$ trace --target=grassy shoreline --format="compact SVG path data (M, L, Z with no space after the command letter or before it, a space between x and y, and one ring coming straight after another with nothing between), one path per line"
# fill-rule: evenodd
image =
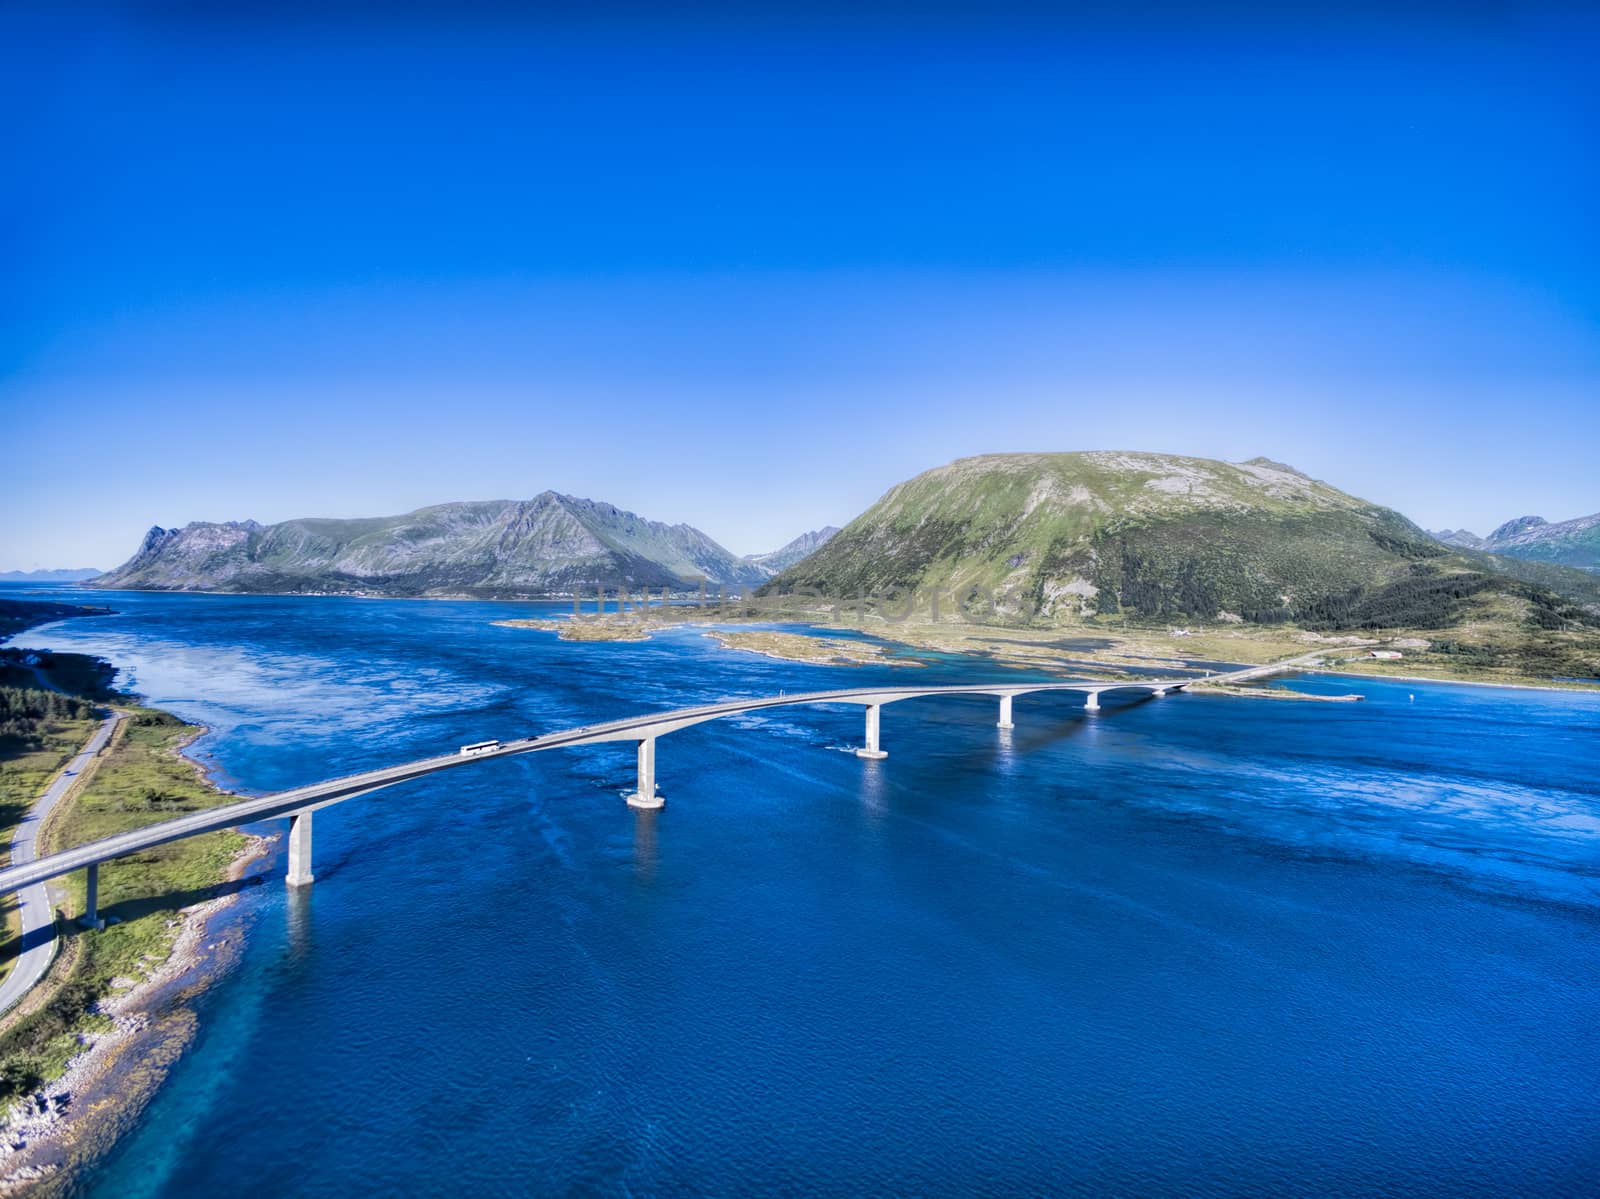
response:
M47 975L0 1023L0 1195L64 1184L73 1167L104 1149L153 1090L162 1072L141 1060L136 1079L124 1079L121 1062L159 1027L169 1033L186 1024L166 998L180 978L201 985L209 958L202 948L209 921L236 897L246 865L266 850L263 840L230 830L180 841L105 863L100 868L99 912L107 927L91 932L74 924L85 900L81 871L51 884L61 950ZM46 684L123 714L111 740L38 831L40 855L232 801L183 750L206 730L110 690L110 667L86 655L45 655L27 665L12 651L0 651L0 682ZM38 721L34 730L16 729L0 759L11 829L59 767L56 758L76 754L99 718L65 724ZM66 698L36 686L37 694ZM17 938L6 939L14 959Z
M74 1102L81 1087L115 1074L120 1056L152 1017L148 1004L162 986L195 965L196 951L209 919L237 894L242 867L265 849L261 839L228 830L165 845L101 865L99 911L107 926L99 931L80 930L71 918L84 910L84 879L79 872L51 890L62 916L57 927L64 949L41 984L0 1021L0 1125L6 1133L0 1155L0 1195L12 1182L56 1174L73 1161L79 1148L95 1141L93 1125L103 1124L121 1102L135 1097L114 1087L91 1108ZM60 804L40 833L41 852L53 851L234 799L205 782L200 767L181 753L203 730L158 710L132 705L91 774L73 796Z
M829 640L826 634L842 630L869 634L893 648L980 656L1003 668L1087 668L1115 672L1209 660L1255 665L1287 657L1321 646L1351 649L1351 659L1337 663L1338 672L1356 677L1476 684L1559 691L1598 691L1600 683L1572 682L1517 669L1517 652L1527 653L1528 645L1496 646L1493 631L1482 628L1361 630L1344 633L1313 632L1290 625L1198 624L1181 636L1170 628L1142 627L1126 623L1094 623L1033 627L986 625L954 620L894 619L842 610L793 607L753 611L749 607L677 605L634 612L550 618L496 620L496 626L553 631L564 641L641 641L666 628L721 625L708 634L729 649L751 649L755 632L740 632L739 624L792 624L803 630L776 634L758 651L783 660L829 662L828 652L801 644ZM1600 647L1593 638L1549 630L1539 640L1554 647L1555 661L1600 665ZM1403 659L1386 661L1354 656L1372 646L1397 648Z
M670 603L622 614L585 612L579 621L566 616L493 620L493 625L549 630L569 641L642 641L659 629L685 624L792 623L821 631L842 629L867 633L899 645L945 652L1003 653L1018 637L1111 638L1142 646L1165 639L1159 627L1146 628L1120 620L1044 626L1003 626L886 619L841 602L822 611L768 598L738 602L696 604L694 590L673 595ZM1410 662L1403 676L1376 663L1347 673L1420 681L1479 683L1548 690L1600 690L1600 633L1539 630L1544 636L1507 642L1505 626L1481 620L1458 627L1348 630L1350 636L1382 641L1425 640L1441 648ZM1152 660L1212 656L1207 644L1222 640L1222 650L1252 665L1307 648L1318 640L1337 641L1341 634L1312 632L1286 625L1198 625L1198 635L1184 643L1168 641L1165 654L1135 652L1123 665L1143 665ZM1494 663L1547 639L1596 672L1596 682L1568 682ZM444 600L501 600L505 602L572 603L571 595L495 597L465 594L396 596L379 593L335 593L329 598ZM241 592L195 591L181 594L247 598L254 595L313 596L305 592ZM177 594L169 589L118 588L105 590ZM1114 669L1119 663L1114 655L1104 665ZM952 635L952 629L966 629L965 635Z

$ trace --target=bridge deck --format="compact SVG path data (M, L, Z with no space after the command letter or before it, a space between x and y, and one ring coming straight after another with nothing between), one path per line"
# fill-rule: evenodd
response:
M1072 691L1095 695L1115 690L1177 691L1199 681L1191 677L1141 680L1074 680L1050 682L1002 682L968 685L859 688L732 700L629 717L508 742L491 751L467 755L456 753L364 772L195 813L72 848L0 870L0 895L105 861L187 837L285 815L345 800L433 773L483 761L552 749L621 740L643 740L724 716L771 708L823 704L851 704L870 707L919 697L965 694L1003 697L1053 691ZM1212 677L1209 682L1241 682L1309 663L1326 649L1285 661Z

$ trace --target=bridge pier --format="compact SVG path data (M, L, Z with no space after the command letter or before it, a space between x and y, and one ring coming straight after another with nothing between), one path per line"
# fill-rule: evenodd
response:
M1008 694L1000 697L999 717L997 727L1004 729L1014 728L1012 717L1012 706L1013 696Z
M286 882L289 887L300 887L309 885L315 880L311 867L312 843L312 811L307 809L291 814L288 844L288 866Z
M104 922L98 917L98 863L91 863L86 869L86 890L84 912L78 922L83 927L99 930L104 928Z
M637 790L627 798L627 803L632 807L649 810L658 809L664 805L664 799L657 793L655 779L655 736L639 739L637 757Z
M1087 695L1086 701L1084 706L1086 711L1095 712L1100 710L1100 704L1098 698L1099 691L1090 691Z
M880 749L880 717L881 705L877 704L866 705L865 728L865 746L854 751L858 757L869 759L882 759L887 757L887 753Z

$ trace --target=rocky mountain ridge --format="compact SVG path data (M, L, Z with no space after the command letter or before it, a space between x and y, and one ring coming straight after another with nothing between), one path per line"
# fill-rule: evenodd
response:
M1600 572L1600 512L1566 521L1552 523L1539 516L1521 516L1501 524L1485 538L1479 538L1465 530L1443 530L1430 535L1446 544L1483 550L1494 554L1573 567L1593 572Z
M393 517L357 519L308 518L266 525L253 521L196 522L182 528L152 528L130 561L94 581L93 586L132 589L397 595L551 596L596 589L694 589L703 578L709 586L748 587L767 579L770 572L735 555L693 526L651 521L608 504L547 491L529 500L448 503Z
M779 549L762 554L746 555L744 559L775 574L805 559L828 542L840 530L834 526L826 526L821 529L807 532L792 540Z

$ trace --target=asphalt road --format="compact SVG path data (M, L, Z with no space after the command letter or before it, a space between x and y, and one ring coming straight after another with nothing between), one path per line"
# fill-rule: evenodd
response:
M362 795L415 778L485 760L563 747L653 736L729 714L816 703L878 704L937 694L1020 694L1059 690L1094 692L1110 690L1181 690L1200 683L1240 683L1309 664L1331 650L1323 648L1287 660L1200 679L1190 677L1123 681L1081 680L1041 683L1003 681L975 685L863 688L743 699L650 713L503 743L495 750L469 756L453 753L353 775L191 814L59 852L35 861L15 856L11 865L0 871L0 894L20 890L87 865L202 833L281 816Z
M198 834L280 816L350 798L436 772L491 759L563 747L652 736L729 714L816 703L875 704L940 694L1012 694L1060 690L1080 691L1182 689L1198 681L1188 677L1117 682L1098 680L1052 683L1001 682L968 686L864 688L744 699L650 713L503 743L497 749L468 757L454 753L357 774L187 815L66 850L27 863L17 862L0 871L0 895L95 863Z
M44 882L37 882L17 892L22 927L20 956L0 985L0 1013L8 1010L43 977L56 952L56 928L55 913ZM114 714L105 720L82 749L55 778L16 828L10 847L10 865L17 866L32 863L36 857L36 837L48 814L75 783L78 775L103 748L121 717Z

